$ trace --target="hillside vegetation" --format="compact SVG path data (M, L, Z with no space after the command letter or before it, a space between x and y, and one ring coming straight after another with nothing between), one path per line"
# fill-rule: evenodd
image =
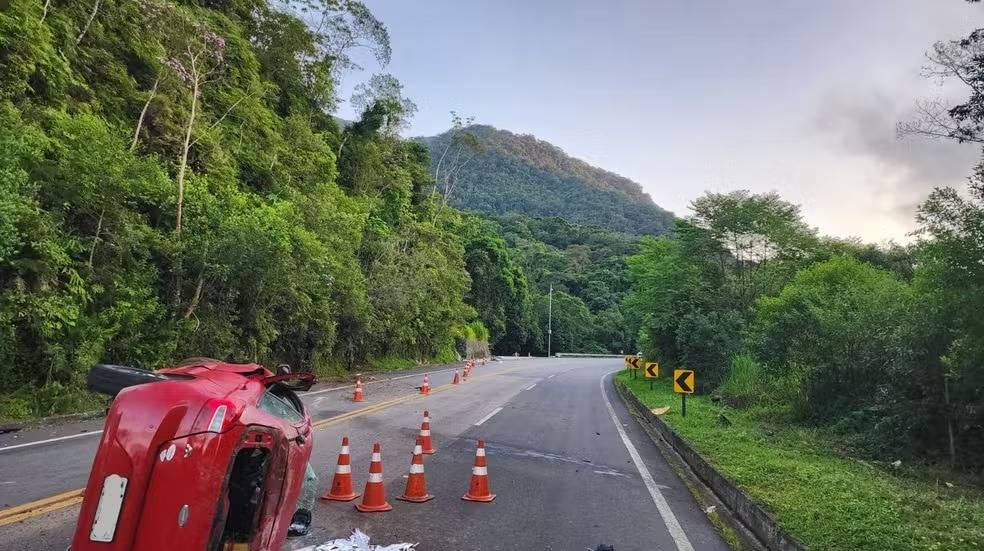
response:
M261 0L95 0L91 2L9 0L0 14L0 271L0 418L45 415L93 407L93 397L83 391L85 373L94 362L110 362L156 368L190 355L289 365L323 374L456 359L468 341L488 341L497 353L544 353L549 281L555 282L554 325L563 334L553 349L608 351L628 346L618 307L624 283L622 257L635 246L633 239L559 222L510 221L507 234L498 222L458 211L446 204L426 146L398 137L416 108L393 77L382 73L357 86L352 102L363 110L358 120L341 123L334 116L337 84L356 67L348 52L367 48L383 66L391 54L386 28L360 1L306 0L272 3ZM575 162L539 142L543 171L563 171L568 184L591 180L589 202L613 194L644 206L649 201L631 182ZM538 253L552 258L549 269L531 259Z
M47 414L84 407L83 378L89 366L99 361L158 367L185 356L211 356L240 361L283 362L323 374L396 356L417 361L455 359L455 347L467 336L484 335L476 311L463 300L470 286L458 212L440 207L433 194L426 148L396 137L400 125L412 112L392 88L369 88L362 118L342 130L332 117L337 81L352 64L343 46L366 46L384 63L390 55L387 30L360 2L308 1L271 4L260 0L203 1L103 0L92 2L9 0L0 15L0 279L0 418ZM308 26L296 13L303 9L328 21L328 34Z
M449 203L463 209L496 215L518 213L533 217L560 217L574 223L592 225L633 234L661 234L672 226L673 215L655 204L636 182L570 157L557 147L529 135L519 135L484 125L471 125L458 130L472 135L476 141L474 149L463 154L451 147L450 160L445 153L456 136L455 130L436 136L420 139L430 149L432 166L453 164L456 153L461 168L454 171L451 181L438 184L454 186Z
M698 392L715 393L730 407L753 409L764 421L820 427L836 439L844 452L885 462L898 460L940 462L977 471L984 465L984 338L979 313L984 290L984 250L979 247L984 198L980 184L975 183L967 200L952 190L936 190L919 211L925 239L910 247L879 248L855 241L824 238L803 223L798 208L773 194L754 195L744 191L706 195L693 202L693 213L667 236L642 238L638 253L628 258L630 286L624 305L629 318L639 328L638 341L646 357L662 362L664 369L685 368L697 370Z

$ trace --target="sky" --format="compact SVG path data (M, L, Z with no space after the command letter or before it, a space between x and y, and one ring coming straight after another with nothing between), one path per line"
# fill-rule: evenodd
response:
M393 73L419 108L407 135L433 135L449 128L451 109L496 127L537 136L592 164L636 180L658 205L685 216L690 202L703 193L746 189L756 192L774 191L802 207L805 220L823 234L877 241L909 241L917 205L937 186L962 187L981 154L979 146L896 136L896 123L910 118L917 99L966 96L966 91L924 78L925 52L936 40L957 39L984 25L984 5L954 0L614 0L603 2L595 0L364 0L389 29L394 56L385 68L364 57L364 71L345 74L341 94L346 98L356 84L377 72ZM348 105L342 105L339 115L352 119Z

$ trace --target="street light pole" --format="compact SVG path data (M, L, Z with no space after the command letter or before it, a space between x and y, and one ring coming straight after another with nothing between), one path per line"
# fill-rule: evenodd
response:
M552 325L552 282L550 285L548 297L548 358L551 356Z

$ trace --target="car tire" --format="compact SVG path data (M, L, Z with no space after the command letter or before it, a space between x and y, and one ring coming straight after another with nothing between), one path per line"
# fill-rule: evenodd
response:
M168 380L167 376L142 369L118 365L98 364L90 369L87 378L87 388L92 391L114 397L122 390L129 387L143 384Z

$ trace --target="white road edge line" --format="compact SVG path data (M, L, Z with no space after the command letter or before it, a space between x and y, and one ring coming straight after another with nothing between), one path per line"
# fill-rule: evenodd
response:
M104 430L97 430L88 432L20 444L4 447L0 445L0 453L11 450L39 445L86 436L101 434ZM347 386L336 387L298 394L302 398L319 394L341 390L354 387L354 385L345 385ZM421 373L417 373L396 377L386 378L364 383L391 381L405 379L413 377L422 377ZM458 368L450 368L442 370L427 372L433 374L449 372Z
M354 388L355 384L351 384L342 386L301 393L297 393L299 397L303 398L324 393L338 391L346 389ZM371 381L366 381L362 384L366 385L381 382L401 380L414 377L422 377L424 373L416 373L395 377L383 378ZM460 368L449 368L447 369L425 372L429 374L436 374L449 372Z
M502 411L503 407L498 407L486 416L474 424L474 426L479 426L486 422L492 417L501 411Z
M555 374L553 374L548 377L546 378L551 379L557 375Z
M605 380L611 373L602 376L599 382L602 396L619 435L623 442L632 460L640 474L678 550L683 551L694 551L694 549L666 500L638 452L625 431L607 395L605 387Z
M54 442L88 436L101 434L104 430L98 430L96 431L86 432L43 440L30 442L4 447L0 447L0 453L11 450Z
M0 445L0 453L11 450L71 439L87 436L101 434L104 430L100 430L59 437L9 446L4 447ZM298 395L303 398L309 396L351 388L355 385L346 385L337 387L302 393ZM366 382L365 384L388 381L400 380L415 377L422 377L422 373L416 373L397 377L387 378ZM459 368L450 368L427 373L433 374L444 373L452 371ZM500 408L488 416L490 417L503 408ZM487 419L487 418L476 424L479 425Z
M525 388L524 391L528 391L534 388L537 384L538 383L533 383L533 384Z

